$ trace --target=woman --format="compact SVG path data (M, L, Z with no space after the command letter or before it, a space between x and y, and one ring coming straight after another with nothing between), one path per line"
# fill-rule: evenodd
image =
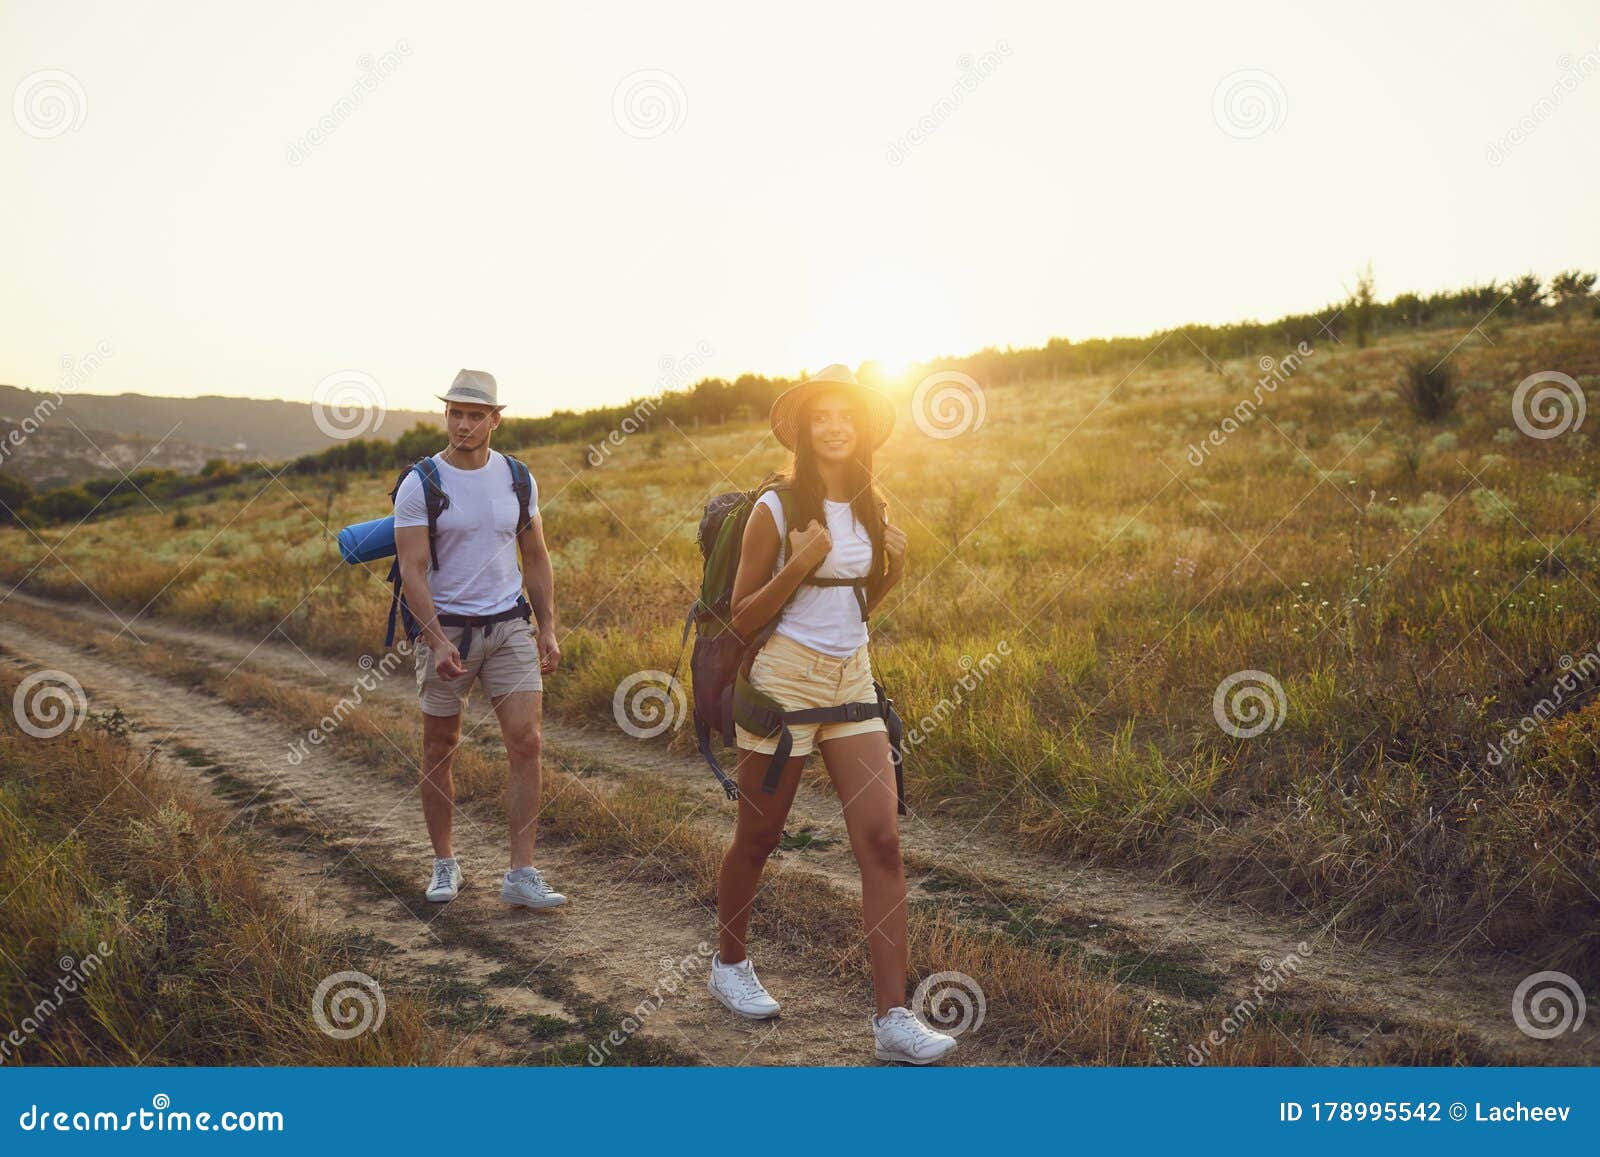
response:
M748 519L732 594L733 629L748 639L778 616L773 632L750 666L749 684L789 710L875 701L865 616L904 575L907 538L902 529L886 523L873 481L872 452L888 437L894 411L883 394L859 385L847 367L836 364L782 394L771 408L772 430L794 456L789 481L797 526L787 528L777 492L765 492ZM739 807L735 836L722 862L718 890L720 942L711 964L710 992L734 1013L753 1018L771 1017L780 1007L758 980L745 948L749 918L764 865L779 843L807 754L819 747L829 776L842 802L845 822L862 878L862 904L877 1006L872 1022L877 1058L925 1065L955 1048L955 1038L929 1029L905 1007L908 955L906 888L898 835L896 778L884 719L790 726L794 742L775 795L760 790L778 741L737 728ZM807 579L866 579L864 604L853 586L802 584Z

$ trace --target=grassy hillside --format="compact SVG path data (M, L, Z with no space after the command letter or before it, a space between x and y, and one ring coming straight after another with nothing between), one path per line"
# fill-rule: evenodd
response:
M1153 865L1216 893L1427 941L1520 947L1542 965L1600 977L1600 913L1597 758L1600 623L1589 424L1546 439L1523 434L1513 416L1513 391L1529 374L1560 370L1592 394L1600 376L1600 321L1575 320L1393 338L1366 349L1329 344L1216 364L1146 362L1132 371L985 386L982 423L953 438L929 437L906 413L881 456L881 482L911 542L910 576L874 619L874 663L916 735L906 777L913 804L1004 826L1028 842L1070 854ZM276 629L307 651L346 656L379 649L388 600L381 567L343 567L329 532L384 511L390 473L258 480L73 527L0 532L0 577L46 594L103 601L131 620L154 613L260 635ZM557 568L565 673L549 683L549 712L611 726L615 688L634 671L672 669L682 617L698 586L695 524L709 494L754 483L784 458L763 424L732 422L685 432L662 424L624 438L594 467L587 442L529 448ZM1408 362L1453 371L1460 403L1439 420L1420 420L1402 395Z

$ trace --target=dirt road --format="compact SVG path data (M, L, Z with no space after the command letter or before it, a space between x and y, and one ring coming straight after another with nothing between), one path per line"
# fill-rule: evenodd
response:
M764 979L785 1004L784 1017L769 1024L743 1023L725 1012L704 990L705 959L714 943L714 914L692 888L641 878L639 864L549 842L540 853L541 868L574 902L552 914L503 909L494 897L503 859L503 820L492 808L464 807L458 823L458 854L469 876L461 898L446 907L419 898L430 856L414 788L316 746L295 764L284 758L296 732L80 642L73 627L117 630L116 619L97 607L58 603L13 590L0 603L0 660L21 669L51 668L68 672L86 689L94 711L118 708L139 725L135 737L163 767L214 796L271 848L272 869L287 895L382 954L384 967L410 984L453 1000L460 1011L460 1060L510 1064L536 1050L561 1020L598 1031L644 1003L653 1006L637 1035L663 1059L720 1064L871 1064L867 981L757 955ZM1600 1061L1600 1034L1592 1025L1552 1042L1531 1041L1510 1016L1512 991L1532 968L1505 961L1431 957L1413 948L1354 943L1310 919L1294 923L1227 904L1225 881L1212 898L1132 872L1067 862L1020 850L1002 834L926 815L912 815L901 826L915 896L929 896L949 872L990 893L999 910L1070 912L1088 926L1114 926L1152 954L1179 951L1197 957L1218 977L1246 977L1305 942L1298 975L1335 997L1377 1006L1400 1020L1428 1020L1467 1028L1507 1054L1573 1064ZM341 695L360 671L282 641L262 643L145 617L137 632L218 666ZM545 720L545 757L599 764L608 776L646 779L721 800L702 764L628 737ZM821 886L858 887L835 800L807 784L796 801L790 830L811 829L814 837L802 853L778 857L777 870L810 873ZM956 1056L964 1063L1016 1063L1018 1051L979 1032L965 1039ZM374 695L399 705L415 701L408 667L379 685ZM695 822L726 830L732 812L725 806L700 809ZM597 1043L580 1035L568 1030L567 1045Z

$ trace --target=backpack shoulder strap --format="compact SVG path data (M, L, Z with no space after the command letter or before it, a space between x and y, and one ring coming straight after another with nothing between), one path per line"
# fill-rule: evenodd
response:
M432 456L424 456L411 467L416 471L423 487L427 514L430 557L433 568L438 569L436 546L437 525L440 514L449 506L449 500L442 486L442 481L437 465Z
M531 473L528 467L518 459L509 454L505 455L512 478L512 486L518 500L519 510L516 533L520 535L531 525L531 514L530 510L532 489Z

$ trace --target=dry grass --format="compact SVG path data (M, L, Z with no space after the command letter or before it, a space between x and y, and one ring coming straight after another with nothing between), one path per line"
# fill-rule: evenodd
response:
M47 741L22 735L8 711L0 716L0 871L8 890L0 933L0 1001L6 1027L26 1034L26 1043L5 1057L15 1064L441 1064L450 1043L424 1024L421 1008L405 995L387 990L383 1030L340 1041L320 1032L311 1013L314 992L325 976L358 966L356 951L284 908L249 848L212 812L152 772L122 739L92 725ZM16 681L0 678L0 693L9 702Z
M1222 879L1257 906L1313 909L1344 924L1425 942L1488 941L1590 980L1600 979L1600 940L1572 932L1600 922L1600 842L1595 822L1596 714L1587 685L1499 767L1485 753L1600 636L1587 430L1539 441L1516 432L1509 407L1516 383L1536 370L1561 369L1592 389L1600 372L1600 324L1582 322L1497 329L1492 347L1476 334L1442 333L1360 349L1319 349L1196 467L1185 455L1253 392L1255 361L1173 367L987 390L984 426L951 441L926 438L905 418L883 452L882 481L911 542L910 577L874 619L875 666L922 737L908 761L908 789L919 806L1004 824L1035 845L1105 860L1143 863L1205 885ZM349 656L377 649L388 601L380 567L342 568L320 519L330 500L318 479L224 492L184 508L186 527L150 510L46 534L53 556L21 530L0 534L0 574L39 590L261 635L275 628L307 650ZM708 494L753 483L782 458L758 426L731 424L683 434L668 429L625 441L600 469L586 469L579 445L528 449L556 562L566 661L547 696L548 712L567 718L609 722L617 683L635 670L672 668L680 621L698 582L695 522ZM1212 693L1228 674L1266 670L1285 688L1283 725L1250 740L1226 735L1212 716ZM1419 423L1399 393L1405 365L1420 356L1439 355L1449 354L1461 398L1443 424ZM330 498L332 528L380 512L390 478L373 476Z
M913 979L950 969L980 977L990 1007L986 1031L1005 1035L1019 1059L1035 1063L1186 1065L1185 1045L1226 1020L1234 1002L1223 992L1205 999L1175 999L1143 985L1117 982L1079 958L1026 945L1004 931L953 919L947 913L914 911L910 923ZM570 842L589 853L628 865L635 882L686 889L691 899L713 910L724 836L702 823L705 800L646 774L618 778L590 767L574 769L546 752L541 838ZM217 695L231 705L301 730L332 707L332 695L270 678L245 667L230 673L164 643L135 644L106 632L55 622L44 612L20 607L11 612L32 627L61 635L158 676ZM751 924L761 939L860 982L865 1005L869 970L859 903L800 868L769 872ZM1233 1064L1386 1063L1390 1038L1380 1037L1361 1050L1327 1028L1382 1020L1376 1009L1347 1009L1307 1017L1297 1039L1269 1020L1242 1025L1215 1060ZM403 754L417 750L421 729L415 712L371 698L325 740L331 750L409 785L416 782L415 764ZM1410 1023L1394 1037L1418 1064L1485 1063L1486 1053L1467 1035ZM504 787L504 758L465 741L458 750L454 774L460 803L495 801ZM1292 1019L1302 1003L1319 999L1313 985L1305 983L1279 1000Z

